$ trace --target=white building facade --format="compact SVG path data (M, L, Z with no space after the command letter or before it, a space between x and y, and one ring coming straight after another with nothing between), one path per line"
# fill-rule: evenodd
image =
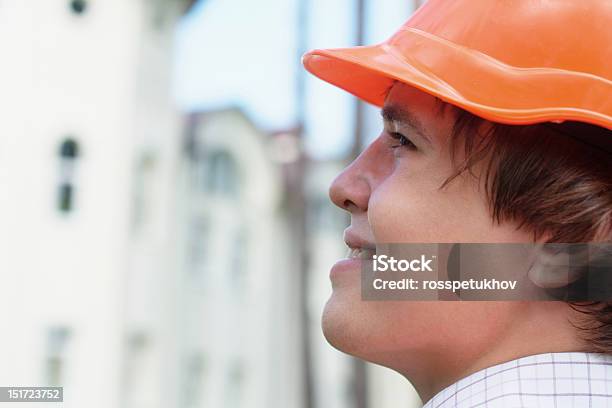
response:
M300 345L304 337L300 328L299 275L293 255L297 250L286 204L286 190L281 158L274 153L287 154L287 149L275 149L275 140L268 134L260 131L236 108L193 114L185 139L179 184L180 225L185 229L179 235L183 241L179 246L183 248L180 263L182 272L178 315L182 319L175 334L178 342L178 355L184 355L186 365L201 364L196 374L183 370L189 384L183 395L193 391L195 397L193 407L301 407L303 399L303 366L300 360Z
M154 336L166 325L165 300L155 298L173 256L172 251L156 251L172 243L170 188L178 150L179 117L170 104L170 49L175 22L188 6L187 1L135 0L8 0L0 2L0 111L0 183L4 189L0 203L0 270L4 281L0 288L0 317L9 326L0 339L0 384L7 386L63 385L65 407L177 406L167 398L162 356L168 339ZM131 289L136 278L131 265L139 263L141 272L154 276L143 282L154 282L143 297ZM150 209L136 206L138 192L154 195ZM146 239L140 239L139 218L148 216ZM151 254L146 264L136 252ZM139 374L129 371L140 366ZM132 305L140 304L145 313Z

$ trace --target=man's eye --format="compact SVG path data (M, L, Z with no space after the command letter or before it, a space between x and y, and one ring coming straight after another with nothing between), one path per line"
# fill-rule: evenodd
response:
M389 134L391 138L392 138L397 141L397 144L391 146L391 148L396 149L394 148L404 147L408 148L410 150L416 150L417 148L410 140L400 133L396 132L390 132Z

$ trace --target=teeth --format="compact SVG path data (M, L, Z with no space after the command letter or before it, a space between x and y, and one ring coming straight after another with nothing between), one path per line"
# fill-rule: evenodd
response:
M361 248L349 248L348 254L348 258L360 258L363 252Z
M348 258L363 259L369 259L375 251L367 249L359 248L349 248L347 256Z

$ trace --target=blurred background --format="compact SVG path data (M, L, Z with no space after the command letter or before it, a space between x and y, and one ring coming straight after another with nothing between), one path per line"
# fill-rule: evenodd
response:
M331 290L328 277L330 267L347 253L341 236L349 218L329 202L327 191L331 181L380 130L379 111L305 73L299 59L307 49L349 46L384 41L420 6L418 0L0 0L0 217L0 322L0 386L64 386L64 402L45 406L124 408L266 407L315 408L419 407L421 403L408 382L393 372L347 357L324 342L319 317Z

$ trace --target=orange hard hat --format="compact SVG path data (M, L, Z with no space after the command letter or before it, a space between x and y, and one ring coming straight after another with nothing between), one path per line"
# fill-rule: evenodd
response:
M491 121L512 124L531 124L541 122L581 121L612 129L612 0L429 0L388 40L379 45L336 49L314 50L304 55L303 62L308 71L374 105L382 106L388 90L396 79Z

